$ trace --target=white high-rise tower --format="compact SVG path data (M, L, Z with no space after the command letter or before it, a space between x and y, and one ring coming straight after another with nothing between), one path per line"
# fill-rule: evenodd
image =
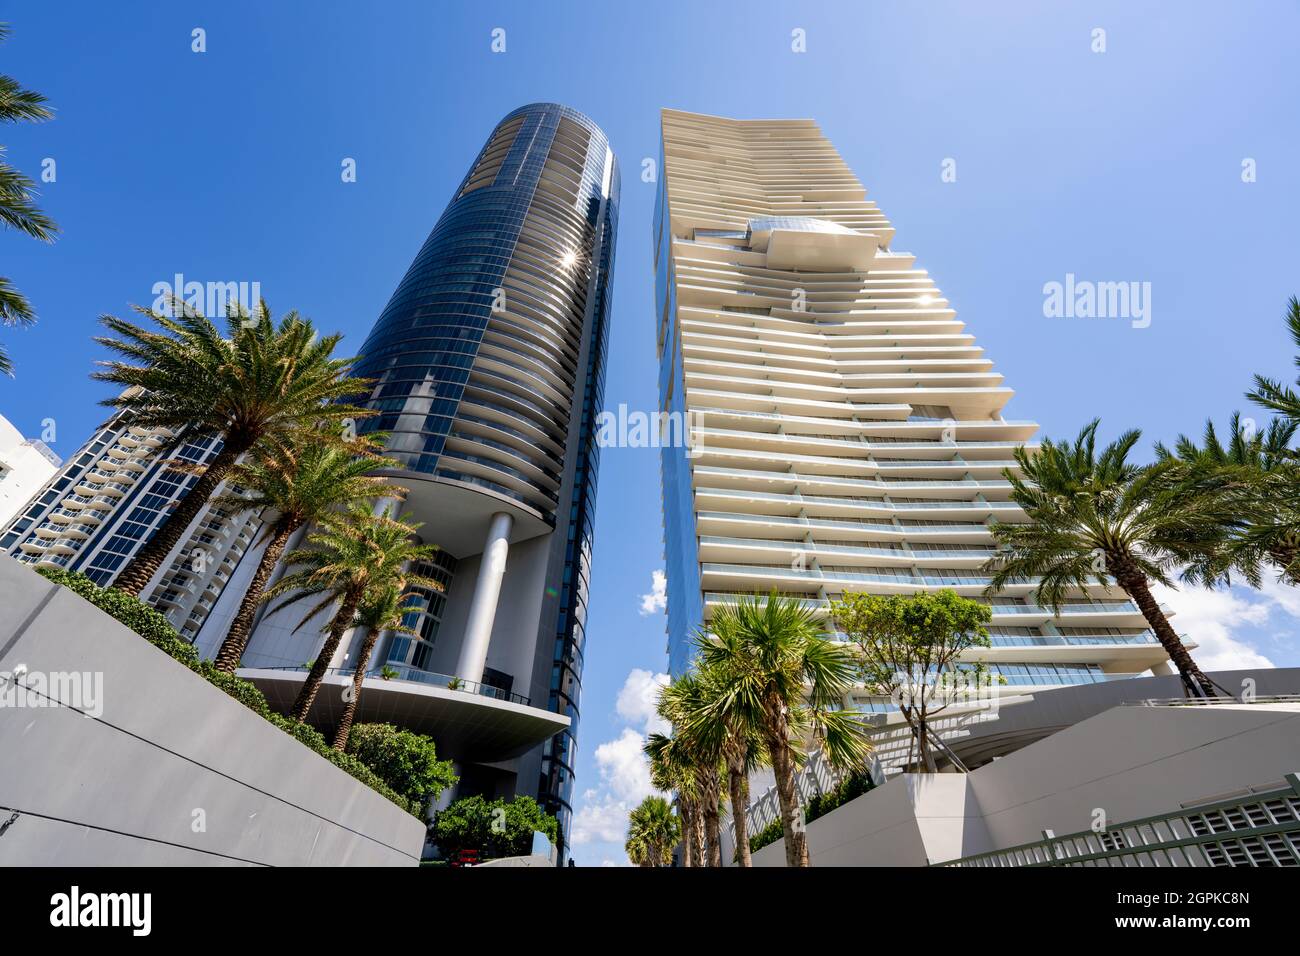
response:
M1015 467L1013 448L1030 442L1037 425L1002 417L1012 393L915 256L890 248L895 230L812 120L736 120L665 110L655 238L661 401L663 411L689 415L698 447L663 449L663 475L670 667L675 675L689 666L692 637L713 608L736 595L776 592L802 597L821 610L846 591L902 595L945 588L992 603L992 647L970 653L986 661L1004 693L1107 680L1167 667L1167 657L1136 606L1121 593L1098 586L1079 591L1058 617L1032 602L1033 582L1024 582L986 600L984 566L992 554L991 521L1024 521L1002 471ZM868 710L888 707L862 693L854 704Z

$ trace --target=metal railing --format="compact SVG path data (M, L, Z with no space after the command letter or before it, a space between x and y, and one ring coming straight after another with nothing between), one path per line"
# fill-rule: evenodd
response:
M395 680L426 684L524 705L531 706L530 697L509 692L497 687L479 682L469 681L448 675L434 673L403 665L396 666L389 664L370 669L364 675L366 679ZM311 669L303 664L255 668L261 670L306 672ZM356 668L326 668L325 676L339 675L353 676Z
M1157 698L1128 701L1123 702L1123 706L1145 706L1149 707L1160 706L1202 706L1254 704L1289 703L1300 703L1300 695L1290 694L1288 695L1258 695L1245 700L1235 697L1191 698L1186 697L1170 698Z
M1087 830L1058 837L1050 830L1044 830L1043 840L935 864L941 867L1231 867L1300 867L1300 775L1289 773L1284 776L1285 786L1119 824L1100 832Z

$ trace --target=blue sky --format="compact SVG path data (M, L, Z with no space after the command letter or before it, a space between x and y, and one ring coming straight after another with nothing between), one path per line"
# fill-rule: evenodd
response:
M19 378L0 382L0 412L32 436L54 418L58 453L69 455L99 421L104 388L89 382L96 316L152 300L152 286L178 273L203 281L257 281L275 310L297 308L358 346L487 135L501 115L528 101L557 100L590 114L607 132L624 169L608 405L650 410L656 403L649 229L655 187L640 180L642 158L657 156L659 107L742 117L813 116L899 229L893 247L915 252L1017 392L1007 416L1037 419L1050 436L1070 435L1095 414L1109 437L1130 426L1164 440L1245 407L1242 395L1255 371L1291 379L1293 351L1280 317L1297 282L1300 143L1294 47L1300 15L1291 3L699 3L194 3L87 5L0 3L16 34L2 49L1 69L49 96L58 113L52 124L2 130L11 163L37 177L47 156L56 160L57 180L43 187L43 203L64 230L55 246L0 234L1 271L31 298L42 320L31 330L1 330ZM637 751L656 674L665 669L663 615L640 613L661 555L657 458L649 448L604 451L579 763L579 863L621 862L622 808L647 786ZM1212 662L1299 664L1300 600L1277 588L1169 598ZM1151 282L1151 326L1113 320L1044 318L1043 285L1071 274L1087 280ZM340 182L343 158L357 160L357 182ZM193 28L206 29L207 52L190 52ZM491 30L506 30L506 52L491 53ZM791 52L793 29L805 30L807 52ZM941 181L944 160L956 160L956 182ZM1105 53L1093 52L1093 29L1105 29ZM1255 161L1256 182L1241 181L1245 159Z

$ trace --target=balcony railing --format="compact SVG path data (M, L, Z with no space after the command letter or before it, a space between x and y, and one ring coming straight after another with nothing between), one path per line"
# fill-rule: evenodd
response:
M449 675L433 673L408 666L389 664L370 669L364 675L366 679L398 680L443 687L449 689L524 705L531 706L530 697L509 692L500 688L478 682L468 681ZM326 676L342 675L350 677L355 674L355 668L328 668L325 672ZM291 666L260 668L265 670L306 672L310 669L304 665Z

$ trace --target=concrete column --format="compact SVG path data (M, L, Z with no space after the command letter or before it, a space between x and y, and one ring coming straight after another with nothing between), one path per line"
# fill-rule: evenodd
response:
M457 663L455 676L468 681L481 682L485 665L509 547L509 536L513 523L512 516L502 511L493 515L487 535Z

